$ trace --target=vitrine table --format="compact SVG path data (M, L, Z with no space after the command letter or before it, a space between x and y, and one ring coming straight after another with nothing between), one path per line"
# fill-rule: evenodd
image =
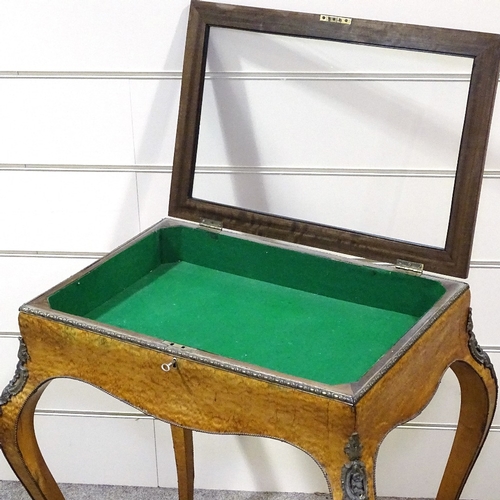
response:
M283 440L310 454L323 471L334 500L374 500L376 451L389 431L420 413L434 394L445 371L450 367L459 378L462 402L456 436L437 497L441 500L457 500L487 435L496 406L497 384L492 364L478 344L473 333L468 285L459 281L414 274L416 266L402 262L397 267L340 256L333 251L393 264L399 258L418 262L432 272L463 277L467 276L482 173L498 75L500 37L493 35L199 2L191 3L169 212L171 216L68 280L21 307L20 317L21 344L15 376L0 396L0 446L11 466L34 500L59 500L63 498L38 448L33 423L37 401L52 379L63 377L87 382L149 414L172 424L181 500L192 500L194 469L191 431L253 435ZM430 247L212 202L192 197L209 30L211 26L464 56L474 59L445 248Z
M32 424L37 400L53 378L64 377L85 381L172 425L182 499L190 499L193 491L192 430L272 437L293 444L313 457L324 472L334 498L375 499L374 467L378 446L390 430L418 414L428 404L448 366L459 377L462 393L462 407L455 441L438 499L456 499L487 434L496 403L496 382L491 363L478 346L472 331L468 287L460 282L439 281L333 260L320 252L304 253L288 245L276 246L258 239L215 234L187 225L174 225L169 220L74 278L71 282L23 307L20 316L22 340L16 376L2 395L0 434L3 453L34 499L54 500L63 498L38 449Z

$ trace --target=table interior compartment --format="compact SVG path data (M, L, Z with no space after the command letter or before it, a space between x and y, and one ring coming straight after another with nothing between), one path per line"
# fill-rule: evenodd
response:
M445 292L444 287L437 281L345 262L183 226L162 228L148 235L50 296L49 303L55 309L178 344L187 346L290 375L332 385L356 381L412 327L436 302Z

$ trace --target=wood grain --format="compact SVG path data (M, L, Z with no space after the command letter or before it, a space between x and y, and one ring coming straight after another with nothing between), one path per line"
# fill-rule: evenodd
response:
M453 500L458 498L491 424L496 401L496 381L491 370L474 359L468 347L469 335L466 328L469 308L469 294L465 293L425 332L402 358L354 405L178 357L176 367L165 373L160 365L172 362L171 356L156 350L26 313L20 315L21 332L29 353L27 385L5 405L0 420L0 440L4 453L18 476L35 500L59 500L63 498L40 453L33 430L33 413L39 397L52 378L63 377L78 379L96 386L146 413L173 424L172 428L179 482L180 500L191 500L193 495L194 468L191 430L261 436L282 440L308 453L323 470L335 500L343 499L342 470L351 463L344 448L355 433L359 436L362 447L359 458L366 471L366 499L375 500L375 462L380 443L395 426L414 417L429 403L445 371L451 366L459 378L462 389L462 409L455 442L439 493L438 500Z
M483 172L500 65L500 35L355 19L348 25L320 21L320 15L193 1L191 6L184 60L179 117L174 157L169 209L168 215L197 222L205 218L222 222L225 228L386 262L404 259L424 264L426 270L448 275L467 277ZM473 58L474 60L450 213L450 220L444 249L351 231L347 228L334 227L257 212L196 199L192 196L203 95L206 59L210 27L222 27L271 34L288 35L383 47L389 47Z

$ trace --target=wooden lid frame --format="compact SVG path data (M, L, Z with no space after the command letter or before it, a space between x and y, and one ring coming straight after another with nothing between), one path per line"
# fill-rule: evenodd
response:
M204 219L220 220L225 228L390 263L400 259L419 262L427 271L467 278L493 108L499 75L500 53L500 35L357 19L352 19L350 23L320 22L321 15L193 1L190 8L182 82L180 105L168 215L198 222ZM230 28L249 31L352 43L380 47L403 49L473 58L473 66L458 159L445 247L439 248L308 222L251 211L197 199L192 197L210 27Z

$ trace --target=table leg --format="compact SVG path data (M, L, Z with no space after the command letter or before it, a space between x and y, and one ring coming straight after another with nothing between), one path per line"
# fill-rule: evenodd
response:
M0 442L3 453L17 476L30 495L33 500L65 500L63 496L47 466L40 451L36 438L34 428L34 413L38 400L49 382L47 382L34 391L32 387L27 387L1 408L2 412L0 419Z
M497 395L497 387L494 373L488 365L489 359L487 364L471 363L464 361L456 361L451 366L459 381L461 389L461 409L456 434L442 481L437 496L437 500L458 500L468 477L486 438L494 413Z
M193 439L191 430L171 425L171 430L177 471L178 483L178 492L179 500L193 500L194 490L194 470L193 447Z
M345 459L340 465L336 460L329 464L325 464L323 467L333 500L376 500L375 491L374 462L375 451L372 446L367 447L362 445L358 434L356 432L351 435L344 448Z

